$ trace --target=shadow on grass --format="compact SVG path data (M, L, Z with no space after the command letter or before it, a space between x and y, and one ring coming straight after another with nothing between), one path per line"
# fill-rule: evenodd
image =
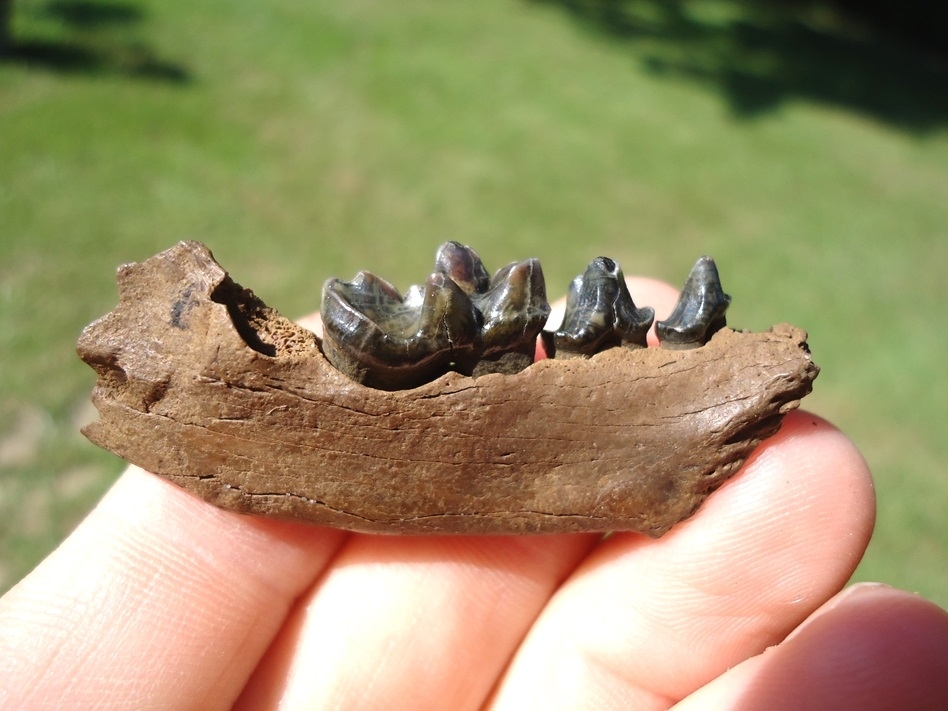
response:
M141 8L130 5L112 3L92 2L88 0L52 0L43 9L43 14L62 21L74 27L81 28L96 28L111 25L127 24L141 21L145 15Z
M163 59L149 46L141 41L128 38L128 28L144 21L145 12L137 6L115 2L100 2L93 0L52 0L39 10L37 18L53 22L64 31L62 39L35 39L14 37L0 61L69 74L114 74L178 84L188 83L192 77L183 65Z
M948 63L944 54L922 50L888 36L882 30L851 26L842 18L818 12L820 3L772 3L743 0L713 4L720 10L723 4L728 12L714 16L703 3L683 0L528 0L533 3L561 7L584 26L628 46L651 73L701 82L721 93L735 115L748 119L775 110L787 99L803 99L847 108L915 132L927 132L948 123Z

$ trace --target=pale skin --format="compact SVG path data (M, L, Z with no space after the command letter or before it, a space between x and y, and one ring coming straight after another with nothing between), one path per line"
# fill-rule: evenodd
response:
M132 466L64 544L0 601L0 709L452 709L747 709L940 709L948 695L948 613L920 597L879 585L858 585L840 592L865 551L873 527L875 506L871 477L863 459L845 435L814 415L798 411L788 416L780 432L761 446L735 478L712 496L696 515L656 541L635 534L520 537L394 537L370 536L241 516L217 509ZM654 305L660 317L670 312L677 292L653 279L631 279L635 303Z

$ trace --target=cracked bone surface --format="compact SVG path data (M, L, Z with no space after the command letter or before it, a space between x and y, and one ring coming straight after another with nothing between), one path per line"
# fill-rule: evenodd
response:
M656 537L693 513L709 494L735 473L761 440L777 431L783 416L809 392L818 371L808 352L805 332L784 323L762 333L740 333L723 326L704 347L686 350L612 348L588 358L540 361L519 372L475 378L452 371L414 389L392 391L370 388L351 380L327 361L316 335L286 319L228 276L204 245L184 241L153 258L119 268L119 305L83 331L77 352L98 374L93 396L100 418L82 430L93 442L225 509L366 532L405 534L488 534L639 531Z

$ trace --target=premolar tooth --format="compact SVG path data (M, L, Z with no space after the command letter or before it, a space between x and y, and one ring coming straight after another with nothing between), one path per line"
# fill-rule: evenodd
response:
M551 344L556 357L588 357L607 348L619 345L633 348L646 346L646 336L654 318L654 310L650 307L637 308L629 292L621 269L615 261L605 257L598 257L570 285L563 324L551 337L544 337L548 350Z
M731 299L722 289L718 272L714 260L708 256L703 256L697 260L691 271L673 311L667 320L657 322L656 329L662 347L679 350L697 348L707 343L716 332L726 325L725 314Z

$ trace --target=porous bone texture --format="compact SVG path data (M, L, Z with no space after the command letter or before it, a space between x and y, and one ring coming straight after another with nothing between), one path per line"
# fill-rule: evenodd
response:
M777 431L782 417L808 393L818 370L810 356L802 330L784 324L754 335L721 328L707 345L691 350L613 348L587 359L543 360L516 374L494 374L473 378L452 372L415 389L383 392L354 382L328 364L315 335L284 318L230 279L203 244L186 241L148 260L119 268L120 303L115 310L85 329L78 344L79 355L99 373L93 396L101 418L83 430L93 442L221 507L240 512L378 533L493 534L631 530L657 536L693 513L711 492L733 475L761 440Z

